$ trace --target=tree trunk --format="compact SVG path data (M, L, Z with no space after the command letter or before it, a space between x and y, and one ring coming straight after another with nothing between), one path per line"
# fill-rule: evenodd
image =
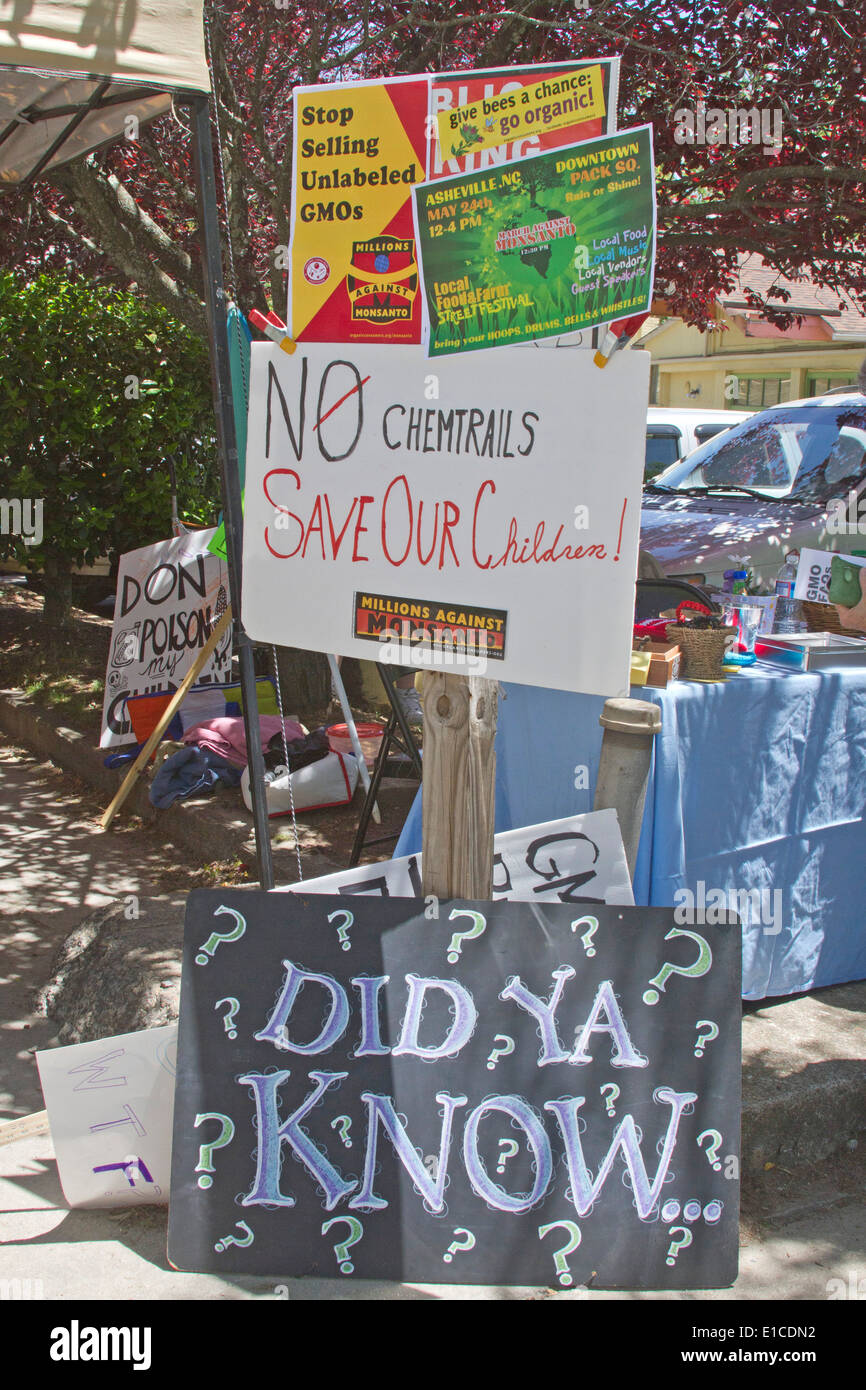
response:
M45 588L43 618L50 635L67 636L72 626L71 608L72 594L72 576L71 569L66 561L57 557L47 557L45 565Z
M324 717L331 698L331 677L326 654L312 653L293 648L277 647L277 659L284 715L297 714L305 724L311 718L320 719Z

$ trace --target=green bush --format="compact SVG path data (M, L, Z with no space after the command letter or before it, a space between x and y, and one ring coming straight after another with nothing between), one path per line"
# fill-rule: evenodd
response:
M0 404L0 492L5 499L41 499L41 542L28 544L10 532L12 512L8 506L0 520L0 556L46 572L46 616L65 621L71 569L170 536L171 518L169 456L174 459L181 520L201 524L214 522L220 503L207 349L199 340L158 305L131 293L47 273L29 284L10 273L0 274L0 335L5 346Z

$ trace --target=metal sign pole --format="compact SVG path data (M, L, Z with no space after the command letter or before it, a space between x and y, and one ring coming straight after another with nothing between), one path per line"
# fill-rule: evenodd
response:
M207 316L229 580L234 617L234 643L239 659L244 718L255 831L259 884L268 891L275 886L265 791L263 761L252 644L241 622L241 572L242 506L229 359L226 310L208 98L202 96L189 101L193 138L193 152L203 263L204 294Z

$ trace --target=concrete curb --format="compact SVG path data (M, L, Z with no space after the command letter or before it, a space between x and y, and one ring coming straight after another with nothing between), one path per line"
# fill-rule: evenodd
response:
M158 812L149 802L147 779L141 779L131 792L119 815L136 815L166 843L184 851L192 864L201 865L239 858L252 867L255 863L253 816L237 808L236 800L222 797L219 789L207 800L180 802ZM12 690L0 691L0 729L12 740L80 778L106 807L118 789L127 769L114 770L104 767L105 750L94 748L85 735L68 727ZM317 852L302 849L303 875L313 877L336 871L343 867ZM295 881L293 844L291 850L292 870L277 876L277 881ZM275 860L288 859L289 849L273 845Z
M0 728L12 739L78 776L102 796L109 797L117 791L118 775L103 766L102 757L90 745L85 735L52 720L50 714L42 711L13 690L0 691Z
M743 1162L749 1172L758 1172L771 1163L784 1168L817 1161L866 1140L866 981L834 986L790 999L770 1000L745 1014L743 1022Z
M861 1065L861 1077L831 1080L786 1087L784 1093L768 1104L759 1096L744 1055L743 1079L742 1172L758 1175L769 1165L784 1168L815 1162L866 1142L866 1065Z

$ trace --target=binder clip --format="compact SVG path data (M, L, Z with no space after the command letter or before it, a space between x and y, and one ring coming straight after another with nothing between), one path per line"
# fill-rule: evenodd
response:
M649 316L647 312L622 320L612 322L608 327L601 345L594 355L594 364L602 369L616 350L625 346Z
M294 353L297 345L288 332L287 325L271 311L266 316L261 314L258 310L252 309L247 316L248 322L272 341L276 343L288 354Z

